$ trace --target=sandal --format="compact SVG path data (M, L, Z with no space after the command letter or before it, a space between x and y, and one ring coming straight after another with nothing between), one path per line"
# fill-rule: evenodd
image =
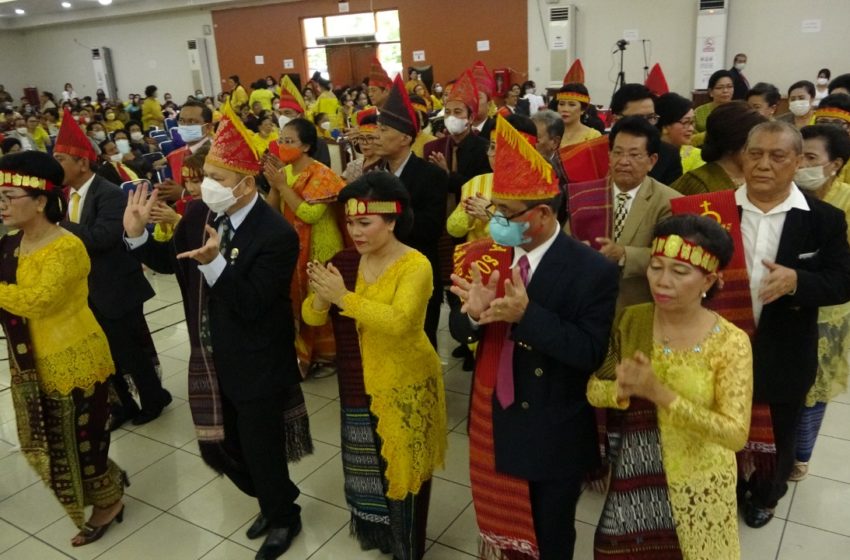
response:
M72 547L78 547L88 545L102 538L113 522L122 523L123 521L124 505L122 507L112 520L105 524L97 527L93 526L88 523L85 523L81 531L75 537L82 537L82 541L78 543L72 541Z
M790 481L796 482L804 480L807 476L808 472L808 462L795 462L794 467L788 479Z

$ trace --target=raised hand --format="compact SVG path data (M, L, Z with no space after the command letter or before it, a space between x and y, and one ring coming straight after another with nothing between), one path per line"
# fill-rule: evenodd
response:
M180 221L181 217L175 210L166 204L160 201L151 210L151 222L159 224L168 224L175 225Z
M148 197L148 190L147 183L143 183L133 191L130 192L128 198L123 219L123 224L127 237L132 238L141 236L150 220L152 209L157 202L158 196L158 190L154 189L150 197Z
M511 323L518 323L523 317L529 301L524 283L523 283L518 265L512 271L512 278L505 281L504 285L505 291L505 297L494 299L486 310L480 316L479 323L484 324L500 321Z
M461 311L468 314L472 319L477 321L483 312L488 309L495 298L499 279L499 270L494 271L490 276L487 283L483 282L477 263L473 263L471 267L471 282L453 273L451 277L454 285L450 288L451 292L458 296L463 302Z
M181 253L176 256L177 259L191 258L202 264L208 264L214 260L219 254L220 240L217 230L208 224L205 229L209 237L204 245L199 248Z
M340 306L342 299L348 292L341 274L333 264L329 263L325 266L317 261L308 263L307 271L310 284L319 299L324 303Z

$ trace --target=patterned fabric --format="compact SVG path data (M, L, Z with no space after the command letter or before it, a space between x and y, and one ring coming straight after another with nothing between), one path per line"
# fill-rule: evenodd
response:
M621 234L628 214L627 203L630 198L629 193L621 192L616 195L616 204L614 217L613 240L616 243L619 239Z
M611 430L622 434L622 442L614 455L611 487L597 534L597 558L683 558L690 560L736 559L740 557L736 493L737 471L735 452L743 447L748 433L752 395L752 353L747 335L722 317L703 341L691 349L671 349L652 342L654 305L644 304L626 308L613 336L605 363L588 384L588 398L592 405L624 410L622 428ZM615 369L623 356L632 356L637 349L649 356L656 376L678 395L669 408L656 410L657 419L651 420L648 408L657 409L654 405L637 399L617 401ZM673 524L660 506L662 490L667 493ZM625 514L619 508L628 503L641 511ZM653 441L650 420L656 425L659 438ZM658 546L650 551L646 548L647 538ZM658 451L661 459L661 471L657 470Z
M823 402L819 402L811 406L804 407L801 413L796 433L796 461L801 462L808 462L811 458L816 441L825 413L827 403Z

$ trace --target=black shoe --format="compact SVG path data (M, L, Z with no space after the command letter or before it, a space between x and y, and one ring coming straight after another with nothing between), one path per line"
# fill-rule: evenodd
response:
M457 347L452 351L451 356L454 358L463 358L469 354L469 350L467 346L463 344Z
M262 513L260 513L251 526L247 529L246 534L247 538L251 539L255 539L267 533L269 529L269 524L268 519L264 517Z
M168 391L163 390L162 395L162 399L159 406L154 409L146 409L142 408L138 415L131 421L135 425L143 425L159 417L164 409L172 402L172 396Z
M256 555L254 560L275 560L285 553L289 548L295 537L300 533L302 526L301 521L299 520L289 527L279 528L270 528L268 535Z
M747 526L754 528L760 528L764 526L774 518L774 509L770 508L759 508L753 505L752 502L747 502L745 509L744 519Z
M464 359L462 365L462 371L473 371L475 367L475 360L474 356L470 352Z
M114 431L118 429L127 422L136 418L140 411L137 409L128 412L126 408L117 406L114 406L111 411L111 416L109 426L109 431Z

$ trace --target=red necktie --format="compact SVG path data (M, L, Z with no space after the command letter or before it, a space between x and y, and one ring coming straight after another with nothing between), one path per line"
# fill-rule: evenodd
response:
M515 389L514 385L513 364L514 342L511 337L509 328L501 350L496 379L496 393L498 401L503 409L508 408L514 401ZM530 264L527 255L522 255L517 264L519 266L520 274L523 284L527 286Z

